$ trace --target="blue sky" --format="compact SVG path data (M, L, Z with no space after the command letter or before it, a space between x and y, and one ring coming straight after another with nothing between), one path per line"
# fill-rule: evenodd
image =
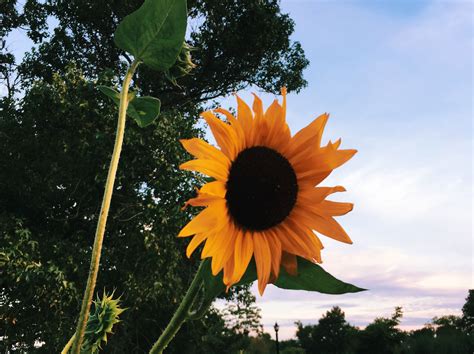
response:
M421 326L435 316L459 313L469 288L473 288L472 197L472 3L455 1L340 1L282 0L282 9L295 21L296 29L293 39L300 41L311 64L305 75L309 87L288 97L288 120L293 133L305 126L320 113L330 112L331 116L325 134L326 141L342 137L343 147L359 149L358 154L322 184L329 185L344 185L348 191L336 199L355 202L354 212L338 219L354 240L354 245L346 245L324 238L323 267L339 278L370 289L364 293L333 296L314 293L281 290L269 285L263 297L254 289L262 314L266 332L274 333L271 327L276 320L280 324L282 337L289 338L295 334L294 321L300 320L304 323L316 323L323 313L335 305L341 306L352 324L364 326L378 316L389 316L397 305L403 306L405 313L401 327L408 329ZM267 105L275 97L262 93ZM235 105L232 98L222 100L223 105ZM251 101L250 92L240 92L241 96Z

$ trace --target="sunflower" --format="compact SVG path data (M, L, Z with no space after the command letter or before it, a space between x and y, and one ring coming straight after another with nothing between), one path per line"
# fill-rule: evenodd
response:
M252 109L237 96L237 117L222 108L200 114L208 124L220 149L198 138L180 140L185 149L197 159L183 163L179 168L199 172L215 179L199 189L196 197L189 200L186 205L206 207L179 232L179 237L194 236L187 247L187 257L204 241L201 258L211 257L212 273L216 276L223 268L223 281L227 288L240 281L253 256L256 265L259 291L262 295L266 286L278 277L281 265L291 275L297 274L297 255L316 263L321 263L322 243L314 231L342 242L352 243L350 238L334 218L352 211L353 204L325 200L329 194L345 191L344 187L317 187L333 170L347 161L355 154L356 150L339 150L341 140L321 146L321 138L329 114L322 114L306 127L292 137L286 121L286 89L282 88L283 101L281 105L276 99L264 113L262 100L255 95ZM214 113L222 114L228 122L218 118Z

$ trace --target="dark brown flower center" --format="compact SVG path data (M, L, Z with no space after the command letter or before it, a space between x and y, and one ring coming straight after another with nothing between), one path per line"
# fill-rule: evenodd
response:
M268 229L282 222L290 213L296 202L298 188L296 175L291 165L287 159L275 150L262 146L257 146L243 150L232 163L228 177L226 199L229 212L236 224L245 229L259 231Z

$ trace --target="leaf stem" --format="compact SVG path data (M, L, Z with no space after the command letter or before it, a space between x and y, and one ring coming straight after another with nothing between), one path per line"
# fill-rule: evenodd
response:
M189 312L199 292L202 285L202 280L201 273L204 269L203 265L202 261L188 290L175 313L166 328L150 350L149 354L161 354L186 320Z
M124 79L121 93L115 144L111 159L100 213L96 231L87 284L82 303L81 310L75 334L75 338L72 349L72 353L79 354L83 340L92 301L98 273L102 246L114 185L119 160L123 142L128 102L128 93L130 82L137 67L140 61L135 60L130 66Z

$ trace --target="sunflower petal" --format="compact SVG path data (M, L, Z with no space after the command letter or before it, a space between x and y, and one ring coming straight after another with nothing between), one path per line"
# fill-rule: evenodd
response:
M291 140L291 142L289 145L289 149L287 153L290 159L295 159L299 155L306 154L308 150L314 150L319 148L321 142L323 131L329 117L329 114L325 113L316 118L316 119L307 126L299 131Z
M219 242L216 242L214 246L210 251L211 254L213 254L212 259L211 269L214 276L218 274L222 269L227 262L229 258L233 255L234 246L235 242L236 232L235 228L229 223L225 229L220 232Z
M212 160L197 159L195 160L191 160L184 163L180 165L180 169L187 170L196 171L204 174L224 182L227 180L228 168L216 161Z
M243 130L245 137L247 146L252 145L251 136L253 128L253 115L251 110L249 106L237 95L235 95L237 100L237 117Z
M192 254L199 245L205 240L206 240L209 235L210 234L203 232L205 233L196 234L191 240L187 247L186 252L187 257L190 258Z
M342 242L352 244L352 242L350 238L344 230L332 217L319 215L315 213L308 210L301 208L296 209L298 210L294 210L294 215L297 222L302 223L322 234L326 236Z
M230 112L222 108L218 108L214 110L216 112L224 115L230 124L230 126L234 129L237 139L238 139L237 144L237 150L240 151L244 149L246 145L245 133L240 122Z
M273 273L274 279L278 278L280 269L280 266L282 254L282 248L281 243L279 240L271 230L268 230L265 234L266 237L270 248L271 255L271 259L272 273Z
M287 273L293 276L297 276L297 260L295 255L286 252L282 252L282 257L281 261L282 265Z
M208 183L207 183L201 187L199 193L216 196L221 198L225 198L226 190L225 183L224 183L220 181L213 181Z
M340 216L344 215L353 210L353 204L351 203L336 202L332 201L325 200L315 205L310 208L321 215L334 216Z
M327 196L336 192L343 192L347 190L342 186L328 187L312 187L311 185L307 185L310 187L302 187L300 184L300 189L298 193L297 200L297 205L301 205L302 207L311 206L322 202Z
M263 295L265 288L269 281L271 269L271 255L269 246L267 241L263 234L257 233L253 235L254 255L256 264L258 280L258 287L260 295Z
M202 159L209 159L211 160L215 159L221 163L225 166L230 167L230 161L227 157L223 152L199 138L194 138L192 139L181 139L180 141L184 148L191 154L197 158Z
M238 141L235 131L229 124L227 124L218 118L210 111L207 111L200 114L206 121L210 128L217 143L223 152L228 158L232 159L236 156Z
M203 232L208 232L215 229L224 222L226 221L225 212L225 201L221 201L223 202L216 203L203 210L202 212L195 217L182 229L178 235L178 237L184 237L189 236Z
M233 282L235 283L239 282L246 271L253 254L253 245L252 236L248 233L239 230L235 240L234 261L234 275Z

